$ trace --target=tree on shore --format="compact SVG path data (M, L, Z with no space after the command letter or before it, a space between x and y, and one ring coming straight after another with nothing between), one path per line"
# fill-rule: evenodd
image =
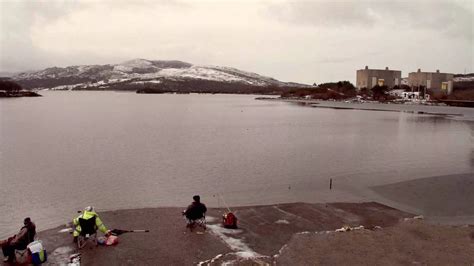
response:
M323 83L318 85L319 88L327 89L341 93L348 97L353 97L355 96L357 91L355 87L351 82L347 81L337 81L339 82L335 82Z
M387 99L387 95L388 87L386 86L382 86L376 85L371 89L373 94L373 99L376 100L385 100Z
M6 92L8 94L13 94L17 93L22 90L22 86L17 83L10 80L2 79L0 79L0 90L2 90Z
M355 97L356 93L356 89L353 84L348 81L340 81L338 82L322 83L317 86L315 82L312 87L296 88L292 88L288 90L283 91L281 95L282 98L295 97L300 98L309 96L313 99L323 99L321 100L335 99L337 100Z
M362 87L364 88L361 88L358 94L363 97L366 98L371 96L372 95L372 91L366 87Z

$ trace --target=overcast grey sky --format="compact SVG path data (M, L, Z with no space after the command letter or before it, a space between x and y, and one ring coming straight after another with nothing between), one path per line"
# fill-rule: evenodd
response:
M213 1L169 0L156 1L138 0L78 1L0 0L0 72L35 70L55 66L116 63L134 58L157 59L177 59L195 64L229 66L274 77L280 80L308 83L344 80L355 81L355 70L367 66L375 68L389 67L402 70L404 76L417 69L457 73L474 72L473 0L427 1L416 0L396 1L297 1L217 0Z

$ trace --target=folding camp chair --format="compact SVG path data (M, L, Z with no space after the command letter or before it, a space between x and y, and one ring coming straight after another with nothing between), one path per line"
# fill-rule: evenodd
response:
M79 217L79 224L81 228L80 234L79 235L77 239L77 244L79 249L83 248L87 243L88 239L94 242L96 246L98 245L97 238L97 236L96 217L95 216L87 220Z
M190 229L191 233L195 227L198 226L202 227L205 231L206 229L206 220L205 215L203 215L200 217L186 217L186 215L184 215L184 217L187 223L187 225L186 227Z

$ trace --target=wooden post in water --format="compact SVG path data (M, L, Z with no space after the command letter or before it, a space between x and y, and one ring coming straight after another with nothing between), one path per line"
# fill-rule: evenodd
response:
M330 178L330 184L329 187L331 191L332 188L332 178Z

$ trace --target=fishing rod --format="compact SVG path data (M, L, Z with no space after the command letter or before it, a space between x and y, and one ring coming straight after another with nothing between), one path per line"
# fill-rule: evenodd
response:
M232 212L230 208L228 206L224 198L224 197L220 191L218 194L218 201L220 196L221 197L225 208L230 212ZM220 207L219 205L218 207Z
M144 233L151 232L147 229L138 229L130 230L118 229L115 229L111 230L111 233L115 235L120 235L124 233Z

